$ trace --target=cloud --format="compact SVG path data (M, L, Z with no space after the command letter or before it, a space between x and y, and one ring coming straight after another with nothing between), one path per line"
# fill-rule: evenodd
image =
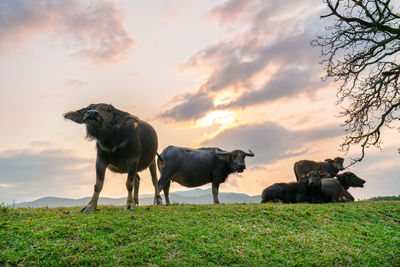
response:
M106 1L90 1L87 5L83 1L73 0L64 0L66 1L52 0L33 1L27 0L4 0L0 2L0 42L2 43L0 47L0 53L6 51L7 47L11 45L26 43L37 37L48 34L63 36L68 47L72 47L72 56L76 57L83 60L88 60L95 63L111 63L123 59L132 48L135 42L124 28L124 22L121 14L114 2Z
M181 102L161 114L160 118L173 120L178 122L183 121L200 119L210 111L223 108L247 108L255 105L278 100L283 98L294 97L306 91L316 92L324 88L321 83L319 75L321 71L317 63L318 59L317 55L308 44L312 37L307 31L299 35L292 36L279 40L275 43L261 46L252 51L248 46L236 46L232 43L225 43L209 47L198 52L185 63L185 68L205 66L209 67L213 66L214 70L198 90L179 97ZM222 107L213 105L214 94L230 87L241 88L242 94L230 104ZM270 74L267 69L272 65L278 74L267 80L261 88L255 80L256 75L266 76ZM190 107L200 105L195 102L200 99L207 100L207 105L201 105L201 110L195 109L191 110ZM190 117L181 113L191 111Z
M227 150L241 149L243 150L250 149L255 153L255 157L250 160L253 164L264 164L273 163L281 159L288 158L303 154L307 151L307 145L312 142L337 137L343 135L339 126L333 125L306 130L298 131L292 131L272 122L263 123L248 125L243 125L225 130L213 138L203 141L200 145L207 146L217 146Z
M287 97L295 96L309 89L316 90L314 89L320 87L320 81L313 76L313 69L299 69L294 67L281 72L270 81L263 87L257 90L245 92L235 100L227 105L229 107L247 107L268 102Z
M314 35L309 32L302 32L295 35L281 37L280 39L253 47L247 42L238 45L236 42L226 42L211 46L199 51L184 64L184 68L201 68L202 66L209 67L214 66L213 71L200 89L204 91L219 91L224 89L229 86L233 86L243 84L248 84L252 82L252 78L257 74L265 70L268 65L274 65L277 69L302 66L304 68L310 68L310 66L315 66L318 61L318 54L309 44Z
M21 200L28 196L31 198L52 195L61 195L72 192L79 186L87 186L88 182L87 178L92 180L93 168L93 159L84 158L77 156L70 150L58 149L47 149L39 151L25 149L23 150L13 150L5 151L0 153L0 184L8 186L0 186L0 201Z
M231 34L230 38L200 50L188 59L183 65L183 70L191 68L206 70L209 74L205 81L191 93L186 94L175 106L166 111L161 113L160 118L180 122L188 120L196 120L201 118L211 111L223 108L246 108L256 105L273 101L278 101L284 98L293 98L304 92L316 92L322 88L319 75L323 72L318 63L318 52L309 45L317 30L314 25L319 18L320 7L313 2L304 0L300 4L296 1L243 1L231 0L210 10L209 17L215 18L223 25L228 22L241 22L238 27L242 30ZM240 96L229 105L210 105L219 93L234 89ZM202 105L201 113L192 112L191 116L185 116L179 111L184 111L181 107L192 107L200 96L208 101L208 105ZM243 30L240 26L243 24L250 25Z
M251 7L255 2L254 0L249 0L245 1L239 0L229 0L231 1L227 1L223 4L219 5L215 7L209 12L208 16L213 19L216 19L223 25L233 22L247 13Z
M205 94L199 93L193 94L188 94L184 96L185 101L162 113L159 116L164 119L172 118L176 121L186 121L195 119L200 117L206 114L208 110L210 110L213 106L213 100Z

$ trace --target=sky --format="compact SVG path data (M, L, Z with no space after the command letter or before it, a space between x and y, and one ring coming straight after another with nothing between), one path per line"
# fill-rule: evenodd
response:
M240 174L232 174L219 190L257 195L266 187L274 183L295 181L293 163L302 159L321 161L338 156L345 157L345 166L361 152L356 145L347 154L339 150L344 136L343 118L338 116L342 107L336 105L337 83L322 79L326 71L320 63L320 50L310 45L311 40L325 32L324 27L330 22L319 17L329 12L322 1L308 0L265 1L261 0L190 0L109 1L51 0L1 0L0 5L0 117L1 129L0 148L0 203L28 201L47 196L78 198L89 196L93 193L95 152L95 143L85 139L85 127L63 119L63 113L85 107L92 103L109 103L150 123L157 130L160 152L168 145L191 147L217 146L225 150L250 149L256 154L254 158L246 158L247 170ZM397 152L400 131L395 127L383 132L382 151L371 147L363 161L348 169L367 181L364 188L351 188L350 192L357 199L388 195L400 195L400 156ZM101 197L122 197L127 195L125 184L126 175L116 174L107 171ZM141 175L140 194L154 192L148 169L144 170ZM171 192L187 189L174 182L171 186Z

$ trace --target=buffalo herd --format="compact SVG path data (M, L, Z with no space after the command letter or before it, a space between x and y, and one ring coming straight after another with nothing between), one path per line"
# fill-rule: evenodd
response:
M120 173L127 173L126 186L128 193L125 209L131 209L138 205L138 194L140 179L138 172L149 168L155 192L154 204L162 204L160 190L164 192L166 202L170 204L169 195L170 182L176 182L187 187L195 187L211 183L212 189L213 203L219 203L218 196L219 185L225 182L229 174L237 172L241 173L246 169L245 157L254 157L254 153L250 151L246 152L241 150L226 151L216 147L210 147L195 149L173 146L166 147L161 153L157 155L158 145L157 133L151 125L135 116L120 110L108 104L92 104L84 108L63 114L65 118L86 126L87 138L96 141L97 156L96 161L96 181L92 198L82 212L97 210L98 198L103 186L106 169ZM316 203L331 202L347 202L355 200L347 190L351 187L363 187L365 181L350 172L339 173L343 168L344 158L337 157L333 159L327 159L323 162L304 160L299 161L294 164L294 170L297 181L289 183L276 183L264 189L262 193L262 203L269 202L297 203L302 202ZM157 166L160 172L160 180L157 180L156 165L156 154L157 156Z
M347 191L350 187L364 187L365 180L361 179L351 172L338 173L343 170L344 158L337 157L334 159L327 159L322 162L317 162L309 160L303 160L299 161L294 164L294 170L297 181L289 183L276 183L264 189L262 193L262 203L271 202L295 203L304 202L316 203L333 202L349 202L354 201L354 197Z

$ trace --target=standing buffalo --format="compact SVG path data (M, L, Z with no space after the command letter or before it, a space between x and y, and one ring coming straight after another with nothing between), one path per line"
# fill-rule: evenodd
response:
M301 160L295 163L294 166L294 170L296 177L296 178L298 182L301 178L303 174L306 174L312 171L318 171L322 174L327 178L332 178L336 176L339 171L344 170L343 165L344 159L340 157L336 157L333 161L332 159L327 159L323 162L317 162L309 160Z
M310 171L307 175L303 175L302 179L298 182L284 183L276 183L264 189L262 193L262 199L261 203L265 203L270 201L275 202L291 203L310 202L316 202L316 197L320 194L321 186L321 180L322 176L320 172L316 171Z
M354 201L354 197L346 190L350 187L363 187L365 182L366 181L358 177L353 173L349 172L345 172L345 173L337 175L337 179L335 178L329 178L321 180L321 191L320 200L324 202L350 202Z
M245 156L253 157L255 155L249 150L250 154L241 150L234 150L231 152L224 151L218 148L206 148L194 149L171 146L167 146L158 158L158 165L161 175L158 184L159 191L163 190L167 204L170 203L169 196L169 190L171 181L175 181L184 186L189 187L196 187L212 182L213 204L219 203L218 196L219 185L224 182L229 174L236 172L242 173L245 168Z
M137 172L149 167L155 189L155 204L161 204L162 202L157 185L157 176L155 162L155 157L157 150L158 144L156 132L151 125L128 113L117 109L111 105L103 104L92 104L87 107L79 110L66 113L64 117L80 124L86 124L87 134L87 138L96 140L97 155L96 164L96 183L94 187L94 193L88 205L80 211L84 212L91 211L96 209L100 192L104 184L105 171L107 167L112 171L120 173L128 173L126 184L128 195L125 209L133 209L138 203L138 193L140 178ZM134 197L132 197L132 190L134 187Z

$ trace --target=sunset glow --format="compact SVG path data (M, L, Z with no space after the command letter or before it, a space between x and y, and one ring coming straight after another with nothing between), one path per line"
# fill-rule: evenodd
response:
M215 124L220 125L225 128L231 125L235 120L235 112L233 111L223 110L215 111L211 112L197 122L196 126L201 127L209 126Z
M235 1L192 0L116 1L43 0L41 6L33 1L2 0L0 16L0 118L2 133L0 141L0 203L27 201L47 196L80 198L92 194L95 177L95 143L85 139L86 133L84 126L63 119L63 113L95 103L109 103L150 123L157 130L159 154L168 144L189 147L214 146L228 151L236 149L252 150L256 156L246 158L247 169L239 175L231 175L219 190L258 195L267 186L279 181L294 181L293 164L302 158L320 161L338 156L345 157L345 166L360 150L355 146L348 155L339 150L345 132L341 125L344 119L338 116L342 107L336 105L337 84L333 80L321 81L325 71L320 64L320 50L310 46L311 40L324 31L325 24L319 17L328 11L322 1L308 0L267 1L257 0ZM359 199L382 195L400 195L399 164L399 131L386 129L382 134L384 141L383 152L374 148L368 149L366 158L350 170L368 182L363 190L354 191L354 198ZM107 171L102 197L126 197L125 176ZM141 172L140 194L154 193L149 171ZM175 183L172 190L187 190Z

